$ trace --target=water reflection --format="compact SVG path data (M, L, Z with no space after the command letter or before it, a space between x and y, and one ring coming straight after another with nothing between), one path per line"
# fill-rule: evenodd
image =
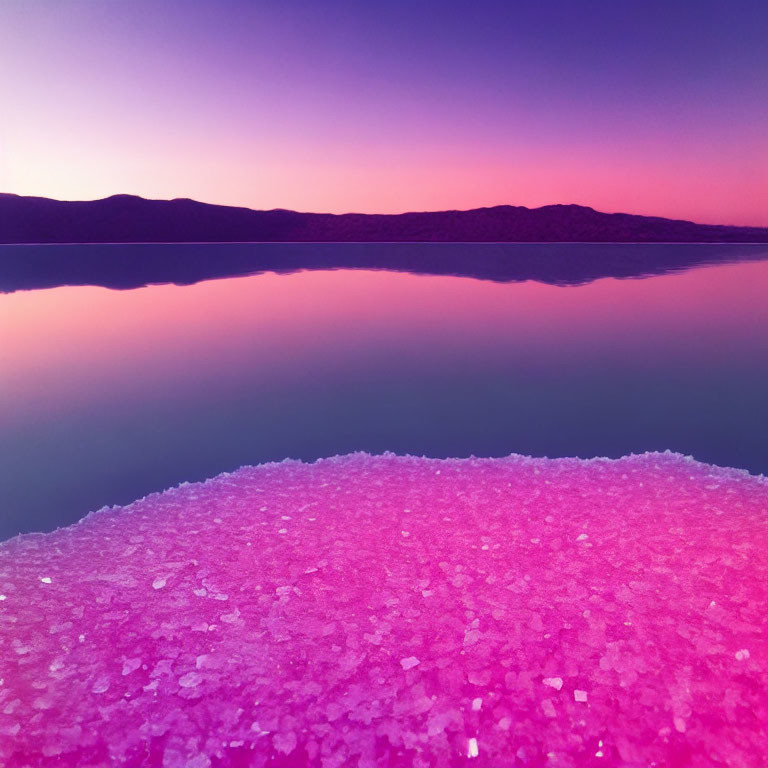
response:
M245 464L291 457L308 459L356 450L401 452L435 456L498 455L516 452L538 455L607 455L670 448L716 463L768 473L768 399L765 394L768 366L768 261L706 268L643 280L603 279L575 289L530 282L512 285L456 278L369 271L313 271L210 281L183 288L170 285L120 292L91 287L22 292L0 297L2 403L0 409L0 537L67 524L103 504L121 503L185 480L196 480Z
M75 285L92 285L125 290L152 284L187 285L209 279L269 272L288 273L300 270L377 269L436 275L449 275L505 282L533 280L554 285L579 285L604 277L642 277L672 273L702 265L768 258L768 245L739 244L553 244L351 243L268 243L256 244L31 245L23 246L0 246L0 292Z

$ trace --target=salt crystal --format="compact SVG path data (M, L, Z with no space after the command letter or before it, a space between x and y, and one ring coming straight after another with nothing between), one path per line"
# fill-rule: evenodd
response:
M557 715L556 710L553 703L550 699L543 699L541 703L541 708L545 715L549 718L555 718Z
M152 585L153 589L158 590L163 588L166 584L166 579L163 577L157 577L153 580Z
M198 686L203 680L203 676L197 672L189 672L179 678L179 685L184 688L192 688Z
M288 755L296 748L298 740L296 734L292 732L287 733L275 733L272 740L275 747L276 751Z
M110 685L110 679L106 676L102 676L95 681L91 689L94 694L101 694L105 692L109 689Z
M479 754L479 750L477 738L473 737L468 739L467 754L467 758L476 758Z
M121 674L125 676L130 674L141 666L141 658L132 658L127 660L123 664Z
M716 469L670 453L611 460L481 459L446 461L357 455L305 464L290 462L246 469L196 485L188 485L85 519L74 527L0 543L0 620L8 638L1 647L0 765L41 765L52 760L68 766L108 757L111 765L130 765L152 740L154 763L188 767L299 764L312 768L383 764L446 765L475 751L483 739L483 765L608 764L644 765L709 764L714 754L736 767L759 764L768 695L757 674L768 667L768 650L758 641L768 598L768 553L764 545L768 482L740 471ZM308 503L322 513L320 526L298 525L288 535L274 535L282 510L303 510ZM574 557L574 530L600 531L600 557L585 539ZM57 588L52 592L40 582L55 566ZM561 699L566 679L582 685ZM610 731L609 748L591 739ZM232 510L213 526L216 509Z

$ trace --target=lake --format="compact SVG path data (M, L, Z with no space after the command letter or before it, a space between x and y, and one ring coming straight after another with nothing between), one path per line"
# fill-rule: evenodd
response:
M0 387L0 538L70 524L100 506L125 503L184 481L195 481L242 466L291 457L309 460L358 450L434 456L606 456L669 449L712 463L768 474L768 246L738 246L314 245L295 246L74 246L4 247L0 253Z

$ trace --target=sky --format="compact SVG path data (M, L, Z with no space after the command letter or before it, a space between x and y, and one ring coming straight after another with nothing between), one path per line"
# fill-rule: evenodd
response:
M503 204L534 206L574 202L599 209L690 219L707 223L768 225L768 2L764 0L432 0L381 1L311 0L162 0L1 0L0 5L0 191L67 199L93 199L123 192L153 198L189 197L211 203L341 213L457 209Z

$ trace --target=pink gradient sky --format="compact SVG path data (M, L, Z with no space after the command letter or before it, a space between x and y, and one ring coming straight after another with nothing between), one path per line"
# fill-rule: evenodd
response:
M91 199L124 192L155 198L190 197L208 202L254 207L339 212L393 212L515 204L581 203L598 209L685 218L711 223L768 225L768 3L747 1L729 6L708 0L700 4L546 0L539 4L477 2L360 4L351 2L205 3L5 0L0 6L0 191L68 199Z

